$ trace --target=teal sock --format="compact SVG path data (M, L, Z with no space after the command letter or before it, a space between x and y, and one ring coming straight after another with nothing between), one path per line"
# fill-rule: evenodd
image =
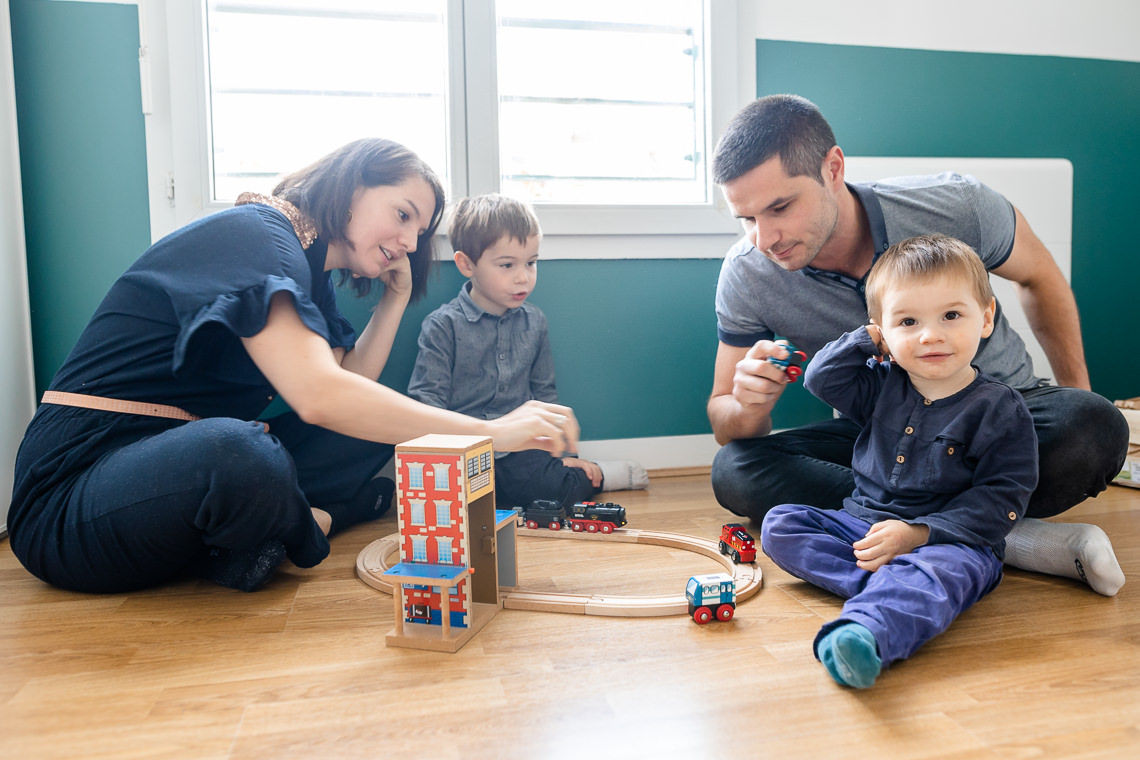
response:
M857 623L847 623L832 630L820 640L816 654L831 676L838 684L858 688L867 688L872 685L881 671L881 661L877 651L877 644L871 631Z

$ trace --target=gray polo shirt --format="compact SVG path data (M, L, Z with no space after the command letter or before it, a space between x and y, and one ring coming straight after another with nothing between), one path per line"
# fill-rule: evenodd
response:
M419 338L419 351L409 384L408 395L421 402L483 419L494 419L505 415L530 399L557 403L554 365L549 341L546 317L539 308L529 303L510 309L501 317L485 311L472 300L465 281L457 297L430 313L423 321Z
M786 338L810 357L830 341L869 322L864 297L864 282L842 274L808 267L791 273L774 264L743 237L726 254L718 281L716 301L719 340L729 345L746 348L763 339ZM941 233L961 240L977 251L988 271L1006 262L1013 248L1015 219L1012 205L1001 195L968 175L946 174L893 178L870 183L849 183L869 219L876 260L889 246L914 235ZM999 302L992 337L983 340L974 362L983 372L1020 390L1041 385L1021 337L1010 327Z

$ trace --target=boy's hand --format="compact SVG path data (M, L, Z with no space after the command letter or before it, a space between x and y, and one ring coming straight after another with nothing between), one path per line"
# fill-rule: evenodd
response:
M854 554L857 560L857 566L869 572L874 572L897 557L910 552L929 541L929 526L911 524L898 520L886 520L872 525L865 537L853 544Z
M593 462L573 457L565 457L561 460L564 466L582 469L588 476L593 486L597 488L601 486L603 477L602 472L599 466Z
M890 350L884 339L881 328L872 322L865 327L876 347L877 357L880 361L885 361L890 359Z

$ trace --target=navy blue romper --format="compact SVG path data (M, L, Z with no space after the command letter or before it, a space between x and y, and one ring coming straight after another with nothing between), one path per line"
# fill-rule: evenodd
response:
M245 552L273 539L282 542L291 561L305 568L319 563L329 552L329 543L312 518L311 507L348 501L391 456L392 446L351 438L305 424L292 411L268 420L269 432L257 420L276 393L245 351L239 338L256 335L265 325L272 296L287 291L302 321L334 347L352 347L356 333L337 308L330 275L323 271L328 245L319 240L304 251L288 219L272 208L251 203L198 220L153 245L114 284L51 384L52 390L176 406L204 419L192 422L42 403L28 427L17 457L9 527L12 550L29 571L50 584L79 591L118 592L157 585L186 569L211 548Z

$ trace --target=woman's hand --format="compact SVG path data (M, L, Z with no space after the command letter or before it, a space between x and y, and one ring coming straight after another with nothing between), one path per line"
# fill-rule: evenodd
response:
M908 553L925 544L929 538L930 528L926 525L906 523L900 520L886 520L872 525L865 536L853 544L854 554L857 560L857 566L870 572L874 572L900 555Z
M384 284L386 289L365 328L358 337L355 345L351 350L341 353L339 360L343 368L374 380L379 378L388 360L401 321L410 299L412 284L410 262L406 256L401 256L390 263L376 278Z
M412 287L412 276L410 262L406 255L397 258L381 271L377 279L385 285L385 299L389 296L397 296L406 300L410 298Z
M572 410L566 406L531 400L506 415L488 422L496 451L517 451L527 449L542 449L554 455L565 453L576 453L579 435L579 426Z

